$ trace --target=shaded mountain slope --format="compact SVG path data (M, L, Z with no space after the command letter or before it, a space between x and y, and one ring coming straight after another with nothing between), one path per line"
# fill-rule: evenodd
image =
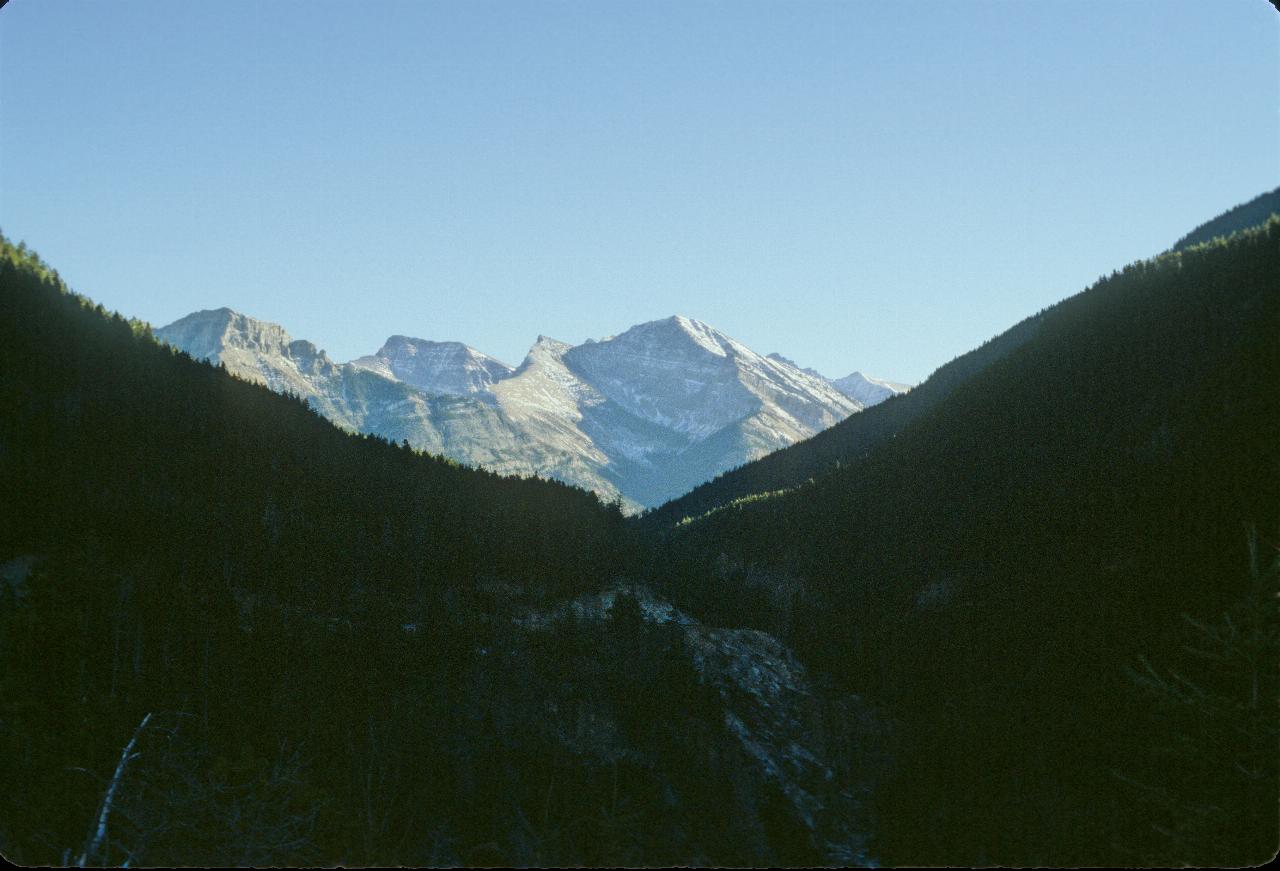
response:
M677 601L706 619L776 630L815 669L885 705L905 722L909 740L899 778L886 795L879 852L891 862L1031 864L1179 863L1244 864L1263 860L1277 846L1275 758L1271 754L1253 779L1219 769L1213 795L1226 819L1212 835L1185 844L1161 838L1151 824L1166 813L1124 786L1120 774L1189 803L1209 789L1160 758L1160 747L1177 745L1176 722L1146 706L1124 671L1142 655L1184 668L1189 628L1182 612L1210 623L1251 592L1246 533L1252 527L1273 553L1280 533L1280 219L1262 229L1130 266L1019 326L1024 339L920 409L930 381L812 440L832 442L904 408L900 427L812 484L716 512L674 529L653 565ZM1241 740L1274 742L1274 709L1252 714L1245 694L1238 722L1261 724L1248 740L1229 730L1193 740L1203 753L1252 753ZM1255 655L1254 685L1276 697L1273 651ZM1249 683L1211 669L1202 678L1211 692L1232 697Z
M0 240L0 636L0 852L26 865L257 866L764 866L863 861L871 822L867 797L883 762L886 725L870 705L812 682L792 654L764 633L702 625L621 579L640 562L621 515L591 494L554 482L505 478L335 428L307 405L154 342L146 325L113 316L70 293L38 258ZM287 342L277 374L306 373L312 351ZM101 840L95 822L110 817Z
M148 821L181 794L193 802L165 836L188 845L190 862L234 863L234 814L269 815L295 835L287 805L299 802L322 817L311 843L332 859L389 849L377 825L354 834L354 774L372 758L350 737L397 727L388 706L404 702L403 689L381 686L379 675L402 674L405 653L384 633L416 620L445 632L454 620L464 650L474 630L469 610L448 605L487 584L516 583L536 600L592 588L621 569L628 553L620 515L591 494L556 482L508 479L337 429L303 404L155 343L145 325L113 317L67 290L36 257L3 241L0 259L0 492L6 521L0 527L4 748L0 755L0 844L8 857L35 864L66 863L62 848L80 850L104 784L85 771L110 772L128 736L148 711L177 736L157 793L133 816L132 843L162 836ZM231 760L288 761L294 751L315 776L262 791ZM331 632L352 626L372 627L348 648ZM445 660L417 670L441 681ZM113 838L125 838L122 817L113 820ZM364 798L380 804L396 798L389 792ZM306 864L306 851L288 854L293 864ZM150 761L159 747L148 737ZM272 865L269 854L248 854Z
M1027 319L981 346L938 369L930 378L908 392L891 397L802 442L776 451L722 475L646 513L639 521L645 528L658 529L672 526L685 518L697 517L715 508L752 495L789 488L827 472L838 464L851 462L933 408L966 381L1035 335L1039 319L1038 315Z
M726 473L645 514L643 524L652 529L663 528L741 499L796 486L853 460L935 406L961 384L1032 337L1042 313L1026 319L978 348L943 366L907 395L890 396L875 410L868 410L812 437ZM1280 188L1220 214L1183 237L1172 250L1178 250L1265 223L1271 215L1280 213ZM832 383L856 399L875 398L848 388L859 386L856 373Z

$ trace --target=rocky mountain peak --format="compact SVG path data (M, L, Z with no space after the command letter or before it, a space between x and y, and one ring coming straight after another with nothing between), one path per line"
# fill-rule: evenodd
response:
M196 312L157 330L156 334L159 339L182 349L192 356L200 359L215 360L226 349L236 349L253 353L276 355L286 354L293 340L280 325L256 319L225 307Z
M511 375L515 370L510 366L460 342L452 341L439 342L399 335L390 336L378 352L352 361L352 365L373 371L385 377L403 382L430 395L467 395L490 392L494 383Z
M644 420L672 430L692 440L700 440L759 408L759 400L740 381L734 359L739 344L704 324L679 315L635 326L617 336L572 348L563 355L568 367L624 410Z
M728 469L817 433L863 407L827 380L776 354L765 357L704 322L679 314L637 325L617 335L574 345L540 334L517 370L461 342L428 340L401 334L391 335L377 352L339 367L311 342L291 339L281 327L225 309L197 312L155 332L160 338L196 356L221 363L237 375L305 398L317 411L345 428L378 434L506 474L540 474L592 489L608 500L620 496L630 511L662 502Z
M637 325L612 340L639 342L655 340L670 343L670 347L689 346L718 357L728 357L747 349L730 337L704 322L682 315L673 315L667 318Z
M857 370L849 375L831 382L839 390L865 407L869 407L910 389L909 385L869 377Z
M539 333L535 342L531 347L521 368L531 360L553 358L557 359L561 357L569 350L575 346L571 344Z

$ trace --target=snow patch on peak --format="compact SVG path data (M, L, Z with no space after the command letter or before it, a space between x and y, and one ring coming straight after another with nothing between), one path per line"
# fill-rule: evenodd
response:
M605 344L613 342L659 343L674 346L680 344L690 345L717 357L726 357L743 347L724 334L703 322L681 315L673 315L666 318L636 325L618 335L606 337L592 344Z
M872 378L856 371L849 375L831 382L842 393L867 407L877 404L895 395L907 392L911 387L907 385L882 379Z
M776 352L767 355L766 359L789 366L810 376L826 381L830 380L816 370L810 367L800 367L798 363Z
M735 343L726 336L703 322L676 314L670 320L696 343L710 353L720 356L728 356L730 350Z
M545 367L549 365L563 369L563 364L561 359L566 352L575 346L562 341L540 334L527 353L524 359L512 375L513 378L535 367Z
M539 334L532 348L531 346L530 355L536 351L547 352L559 355L574 347L572 344L545 335Z
M708 328L699 330L692 321L677 316L638 325L612 338L578 346L564 353L563 359L570 370L628 413L695 441L701 440L734 421L747 416L758 407L758 401L741 383L728 347Z
M455 395L462 396L490 392L494 384L514 373L514 368L457 341L438 342L393 334L376 354L359 358L351 362L356 367L369 370L390 379L401 381L430 395Z

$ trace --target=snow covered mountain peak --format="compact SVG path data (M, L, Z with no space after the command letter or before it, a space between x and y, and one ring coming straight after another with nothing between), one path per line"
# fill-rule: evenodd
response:
M740 346L729 337L703 322L680 315L675 315L661 323L668 324L709 353L719 356L728 356Z
M765 358L726 334L698 320L679 315L638 325L617 336L571 348L563 356L570 369L620 408L643 420L675 432L692 443L701 441L730 425L761 413L771 420L765 442L783 444L808 436L861 408L822 379L808 375L788 364Z
M536 474L589 488L607 499L621 497L628 510L657 505L726 470L817 433L863 407L864 401L841 392L836 384L775 354L765 357L704 322L680 314L640 324L617 335L574 345L540 334L517 369L462 343L392 335L376 353L339 366L308 341L294 340L279 326L220 309L195 313L155 332L159 338L195 356L224 364L232 373L302 397L316 410L346 429L376 434L505 474Z
M683 346L701 351L717 357L729 357L743 355L756 356L754 352L730 336L702 321L682 315L673 315L666 318L639 324L616 336L607 337L591 344L600 344L617 341L625 341L633 344L646 343L673 349Z
M490 392L494 383L511 375L515 370L510 366L460 342L449 341L437 342L400 335L392 335L378 352L352 361L352 365L375 372L389 379L401 381L431 395L467 395Z
M699 322L676 316L635 326L616 336L580 345L565 352L564 359L569 369L626 412L696 441L753 412L759 406L756 398L740 383L731 353L731 340Z
M532 359L544 359L551 357L558 359L567 351L574 346L569 343L539 334L536 340L519 368L523 369Z
M869 407L893 396L910 390L910 385L869 377L857 370L849 375L831 382L843 393L859 402L865 407Z

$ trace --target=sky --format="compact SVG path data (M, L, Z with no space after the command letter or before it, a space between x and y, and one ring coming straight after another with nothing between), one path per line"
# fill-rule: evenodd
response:
M375 351L390 334L463 341L515 365L540 333L575 343L677 313L705 321L763 353L776 351L836 378L854 370L911 383L1024 318L1133 260L1157 254L1201 222L1280 183L1280 17L1266 0L1063 2L661 2L484 2L113 0L11 0L0 12L0 230L36 249L76 290L117 311L163 325L192 311L226 306L281 325L342 361Z

